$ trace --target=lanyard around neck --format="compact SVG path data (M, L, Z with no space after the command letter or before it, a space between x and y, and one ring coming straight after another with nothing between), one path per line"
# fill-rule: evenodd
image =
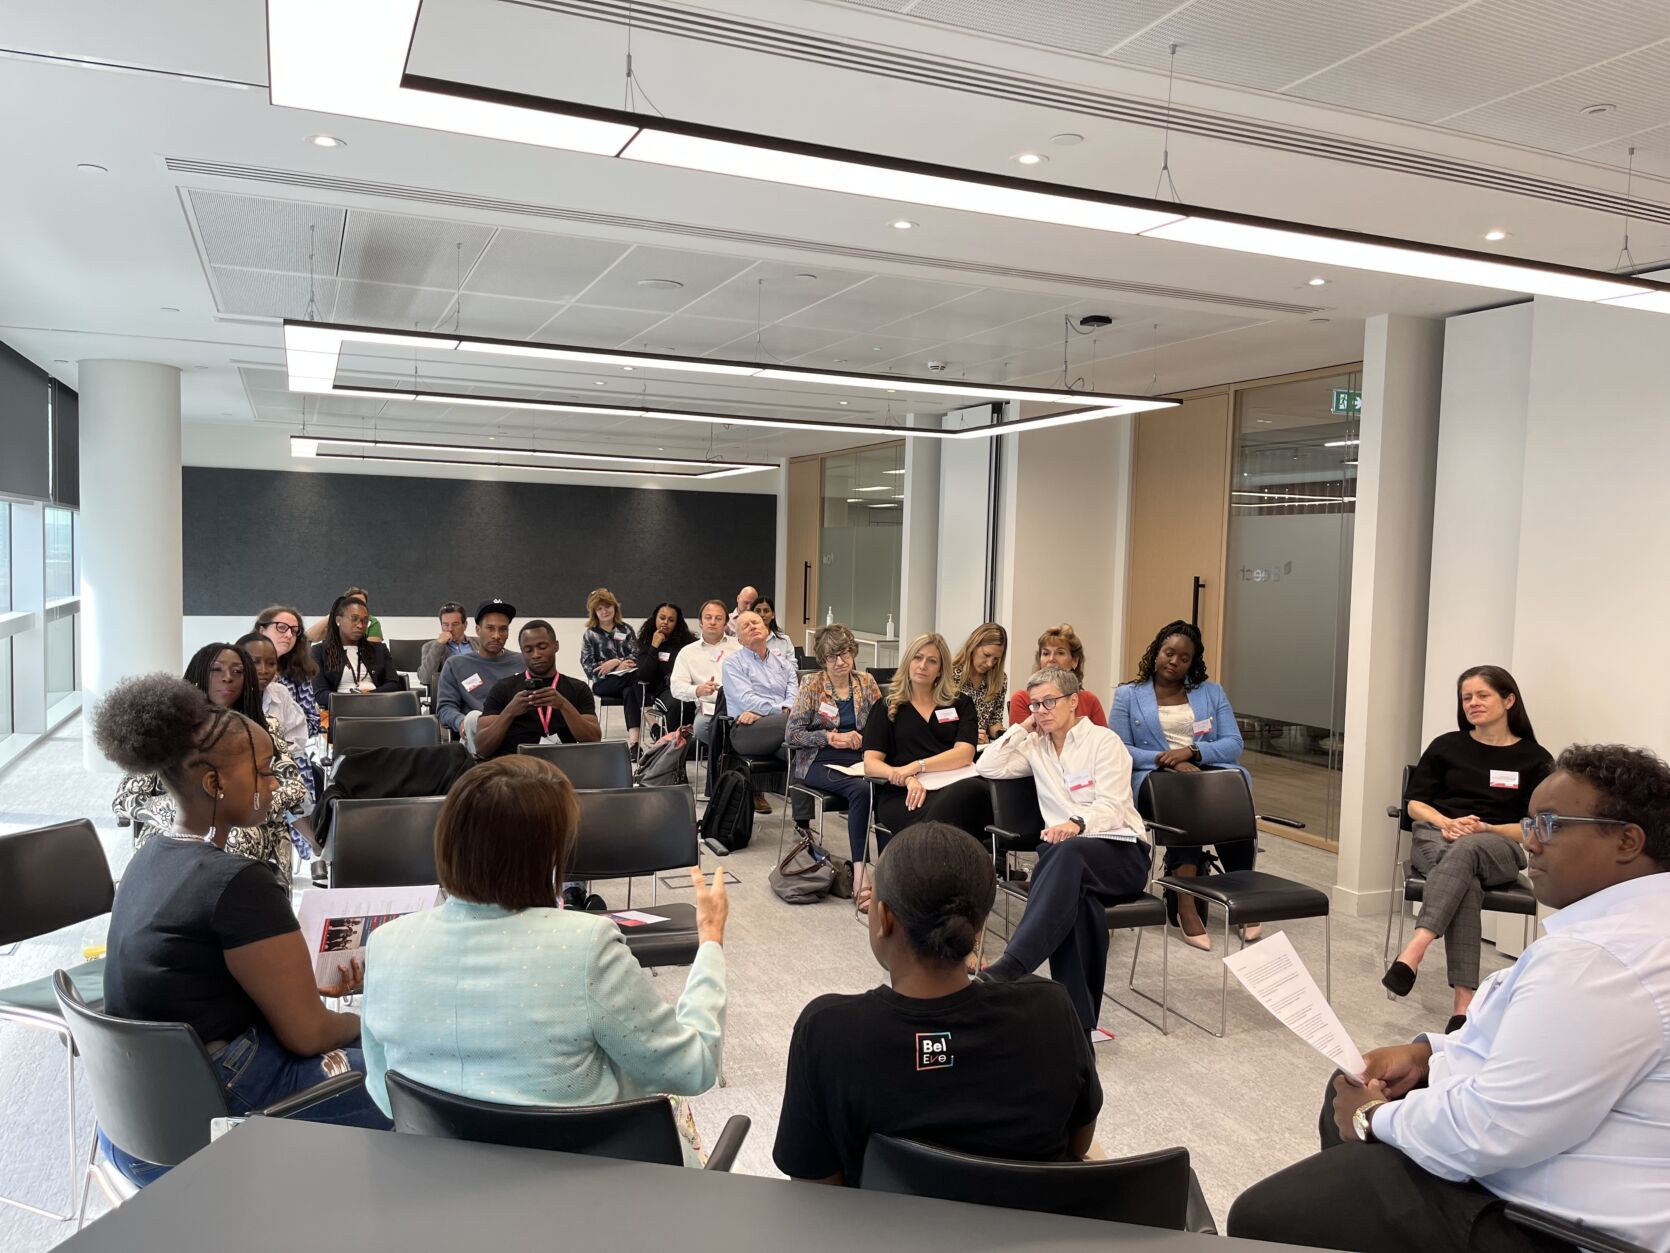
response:
M542 735L549 736L553 709L548 706L538 707L533 712L538 716L542 729ZM557 680L559 676L557 672L553 671L550 687L555 690ZM531 674L531 670L524 670L524 678L531 682L536 677Z

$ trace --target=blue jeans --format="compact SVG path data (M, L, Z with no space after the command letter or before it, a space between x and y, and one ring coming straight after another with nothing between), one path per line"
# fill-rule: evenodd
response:
M288 1051L265 1025L256 1025L235 1038L212 1060L226 1093L231 1115L240 1117L321 1082L346 1068L364 1074L365 1064L361 1050L349 1047L324 1056L300 1057ZM377 1108L362 1085L308 1108L294 1117L307 1121L390 1131L392 1124ZM145 1162L114 1146L100 1127L98 1137L101 1152L131 1181L141 1188L167 1172L171 1167Z

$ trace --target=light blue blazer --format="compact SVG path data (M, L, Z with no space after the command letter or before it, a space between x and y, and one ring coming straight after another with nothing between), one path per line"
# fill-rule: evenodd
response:
M1126 745L1132 757L1132 794L1138 796L1143 781L1154 770L1156 757L1170 747L1162 729L1152 681L1117 686L1108 725ZM1247 773L1238 763L1244 746L1229 699L1219 684L1209 681L1186 693L1196 724L1210 721L1210 729L1197 733L1194 742L1201 755L1201 766L1232 766Z

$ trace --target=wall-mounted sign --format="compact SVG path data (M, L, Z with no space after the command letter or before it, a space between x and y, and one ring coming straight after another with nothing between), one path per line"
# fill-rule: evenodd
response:
M1333 415L1360 416L1362 407L1362 395L1360 390L1333 388L1330 413Z

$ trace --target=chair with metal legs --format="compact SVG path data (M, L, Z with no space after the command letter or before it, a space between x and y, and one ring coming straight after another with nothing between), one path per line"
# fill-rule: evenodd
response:
M810 799L814 812L811 826L816 832L816 843L821 847L827 849L826 815L830 813L845 814L850 809L846 797L824 792L807 784L791 781L786 788L785 797L787 802L784 806L779 826L778 859L782 858L790 814L796 794L802 795Z
M82 820L0 835L0 947L32 939L108 914L114 898L114 887L103 848L91 821ZM68 1178L65 1204L61 1210L48 1210L10 1196L0 1195L0 1202L40 1216L65 1222L74 1215L81 1160L76 1144L75 1044L53 992L52 976L0 989L0 1022L12 1022L56 1033L65 1047L67 1107L66 1129ZM79 995L91 1005L103 1005L103 957L72 967L67 973Z

